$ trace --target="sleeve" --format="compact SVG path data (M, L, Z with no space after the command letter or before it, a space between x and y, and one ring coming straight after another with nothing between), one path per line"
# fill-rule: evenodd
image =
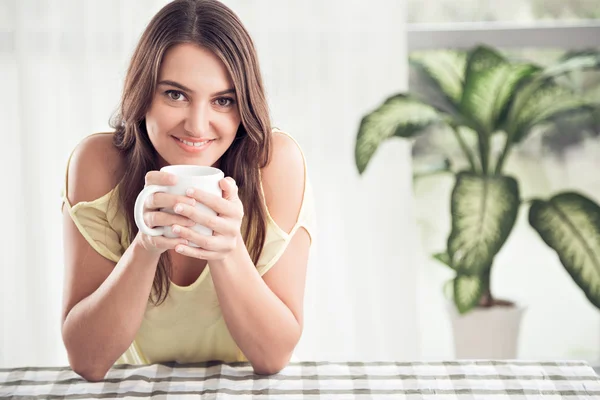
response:
M64 186L61 191L63 208L66 207L71 218L81 234L91 246L94 250L104 257L114 262L118 262L128 245L128 234L127 225L117 205L118 191L118 186L101 197L92 201L83 201L71 206L68 195L68 173L69 167L73 153L71 153L67 161ZM92 136L102 134L102 133L92 135Z
M91 202L81 202L71 207L66 196L63 196L64 205L67 207L68 212L79 231L89 244L102 256L114 262L118 262L124 252L123 239L124 233L117 229L113 228L109 216L109 208L111 197L114 192L111 192L100 198Z
M316 229L316 220L315 203L311 185L306 174L305 185L305 189L302 203L297 222L289 233L282 230L268 214L268 223L267 233L264 246L256 266L258 271L261 276L270 270L277 262L286 250L291 239L299 228L304 228L309 235L311 246L314 242Z

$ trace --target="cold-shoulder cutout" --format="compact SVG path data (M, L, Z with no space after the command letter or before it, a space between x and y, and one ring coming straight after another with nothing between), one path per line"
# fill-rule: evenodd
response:
M102 256L117 263L129 243L127 223L119 209L117 200L114 195L118 193L118 180L117 173L121 165L120 156L117 149L112 145L112 134L95 134L86 138L75 148L68 162L65 185L63 192L63 205L81 234L92 247Z
M306 179L304 157L299 146L292 137L280 131L273 131L273 153L268 165L261 172L261 182L268 215L274 224L285 233L289 234L297 223L302 205ZM294 214L286 210L291 208L295 209Z
M113 190L117 183L117 173L121 164L119 152L112 144L112 133L101 133L88 136L79 143L71 155L68 164L64 192L65 198L71 206L81 202L89 202L101 198Z
M303 228L308 233L311 244L313 242L316 225L316 217L313 193L308 174L305 157L298 142L286 132L274 128L274 149L272 158L267 166L261 172L261 187L267 213L268 227L266 241L257 265L258 272L263 275L273 267L282 256L297 230ZM285 210L291 207L298 211L294 213Z

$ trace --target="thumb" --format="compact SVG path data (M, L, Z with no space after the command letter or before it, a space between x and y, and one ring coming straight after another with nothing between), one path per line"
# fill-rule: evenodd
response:
M220 186L223 191L223 198L224 198L228 200L233 200L237 199L238 195L238 188L234 179L230 177L226 177L220 181Z

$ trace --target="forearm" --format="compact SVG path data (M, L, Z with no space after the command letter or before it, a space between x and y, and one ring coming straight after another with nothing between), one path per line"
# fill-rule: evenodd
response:
M228 328L234 340L257 372L269 374L277 372L287 364L301 335L302 327L288 307L271 291L257 271L242 241L242 243L230 258L222 261L211 261L209 265L223 315Z
M135 241L125 252L109 276L97 290L74 306L68 314L63 325L63 339L69 356L69 360L76 372L86 374L87 379L102 379L104 374L125 351L134 339L143 319L159 258L158 254L150 253L138 246Z

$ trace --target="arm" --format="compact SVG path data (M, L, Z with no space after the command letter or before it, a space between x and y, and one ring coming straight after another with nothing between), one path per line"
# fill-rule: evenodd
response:
M303 327L302 312L302 305L306 265L308 256L309 238L305 230L301 229L290 242L283 256L263 278L259 275L241 239L239 248L232 257L209 264L222 311L230 333L244 354L252 364L256 374L275 374L287 365L301 336Z
M140 326L147 303L159 256L146 251L134 242L125 252L117 265L96 253L80 234L68 215L64 219L66 265L63 312L62 335L70 364L74 371L89 381L97 381L103 379L107 372L114 363L127 349L133 341Z
M62 336L68 355L70 365L76 373L91 381L101 380L109 369L131 344L141 324L161 251L152 251L138 235L116 264L98 254L80 233L67 210L63 212L65 265L62 322ZM118 155L111 144L111 134L89 137L76 149L71 159L68 177L68 197L70 204L93 200L102 196L115 186L114 178L115 170L107 170L106 165L118 167Z
M308 233L302 227L294 235L284 253L274 266L262 278L252 262L238 229L235 236L235 244L226 256L219 256L218 251L223 249L224 236L196 237L189 230L183 229L181 236L200 245L203 249L196 249L183 246L184 254L194 257L208 259L211 273L225 321L232 336L257 373L262 374L273 374L282 369L288 362L301 336L303 323L303 302L305 279L310 242ZM301 152L291 139L282 135L274 135L274 157L262 173L267 205L274 220L284 231L289 232L296 223L301 205L304 189L304 166ZM199 193L195 199L214 209L219 207L217 201ZM237 201L237 190L225 184L224 197ZM218 231L220 222L214 219L196 221L210 225ZM194 219L184 206L182 214ZM224 208L218 214L228 214Z

